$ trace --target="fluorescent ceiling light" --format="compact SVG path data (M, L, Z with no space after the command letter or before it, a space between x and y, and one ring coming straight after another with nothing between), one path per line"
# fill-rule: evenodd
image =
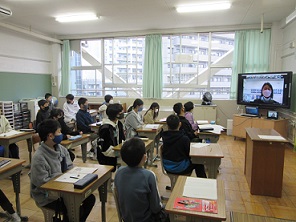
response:
M81 14L69 15L56 17L56 19L55 20L62 23L71 22L75 22L88 21L100 19L99 18L96 14L92 13L83 13L85 14Z
M296 9L295 11L290 14L290 15L286 17L286 24L290 23L290 22L296 18Z
M192 5L186 5L180 6L176 8L177 12L181 13L192 12L202 12L207 11L224 10L228 9L231 7L231 3L229 2L216 2L211 3L204 3Z

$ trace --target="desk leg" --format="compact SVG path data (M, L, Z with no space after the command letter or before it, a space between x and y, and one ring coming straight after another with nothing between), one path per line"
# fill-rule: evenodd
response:
M15 200L16 202L16 206L17 212L20 216L21 214L20 201L19 197L20 189L20 173L22 172L18 172L18 173L12 175L12 180L15 194L16 198Z
M221 158L219 158L215 159L207 160L207 165L206 163L208 170L208 178L216 179L217 177L218 169L221 163Z
M153 160L154 146L154 140L152 144L151 144L149 149L147 153L148 155L148 164L149 162L148 166L153 167L157 167L157 165L155 164L153 164Z
M80 206L83 200L83 198L75 195L61 194L62 197L66 207L67 207L67 211L69 219L70 222L79 222L80 216Z
M107 191L108 181L109 180L105 181L103 185L102 185L98 188L99 192L100 199L101 203L101 208L102 222L106 222L106 212L105 205L107 201Z
M83 143L85 144L81 144L81 148L82 156L83 163L85 163L87 158L87 143Z

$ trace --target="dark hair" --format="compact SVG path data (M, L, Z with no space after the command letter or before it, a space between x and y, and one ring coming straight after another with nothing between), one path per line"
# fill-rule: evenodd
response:
M112 95L105 95L105 97L104 98L106 103L109 103L110 100L114 98L113 97Z
M128 112L132 111L133 107L134 106L129 106L127 110L127 112Z
M135 167L138 166L142 159L145 153L145 143L140 139L135 137L126 141L123 145L120 152L122 159L127 165L131 167Z
M122 112L123 108L121 104L115 103L117 104L109 104L107 108L106 113L109 119L113 121L114 120L116 119L118 114L121 112Z
M173 108L174 112L178 115L180 115L181 111L183 107L182 103L177 103L175 104L174 104Z
M50 113L50 118L56 117L57 118L59 116L64 116L64 113L62 109L52 109Z
M270 98L273 98L273 89L272 85L268 82L264 83L261 89L261 96L263 96L263 93L262 92L265 85L266 87L266 85L270 87L271 89L271 93Z
M88 101L86 98L82 97L80 99L79 97L78 103L79 107L80 105L84 105L86 102L87 101Z
M194 107L194 106L193 102L189 101L190 102L186 102L184 105L185 111L187 112L193 109Z
M149 110L151 110L155 108L159 109L160 107L158 103L157 102L153 102L149 108L144 115L145 116ZM157 118L157 117L159 113L160 112L155 113L154 111L154 114L153 119Z
M45 142L47 139L48 134L53 133L54 135L56 131L61 127L58 121L56 120L50 119L46 119L40 123L37 128L38 128L37 131L41 140Z
M135 107L140 106L144 104L144 103L141 99L137 98L134 102L133 104L133 108L137 108Z
M179 117L177 115L171 114L171 115L167 117L166 122L168 126L169 129L172 130L176 130L178 128L180 121Z
M66 97L67 100L74 100L74 95L70 94L69 93Z
M43 106L47 103L49 102L44 99L42 99L38 101L38 105L41 109L41 106Z
M49 93L46 93L45 95L45 99L49 98L49 97L53 95Z

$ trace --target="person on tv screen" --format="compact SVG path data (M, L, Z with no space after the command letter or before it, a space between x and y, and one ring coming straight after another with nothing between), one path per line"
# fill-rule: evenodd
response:
M265 83L264 83L261 89L261 94L260 98L254 100L254 103L261 103L276 104L280 104L277 101L273 100L273 89L272 85L268 82L267 82Z

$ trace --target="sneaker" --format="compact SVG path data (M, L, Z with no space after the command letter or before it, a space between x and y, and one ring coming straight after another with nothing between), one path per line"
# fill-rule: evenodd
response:
M8 218L8 219L5 220L5 222L21 222L21 219L17 213L12 214L6 213Z

